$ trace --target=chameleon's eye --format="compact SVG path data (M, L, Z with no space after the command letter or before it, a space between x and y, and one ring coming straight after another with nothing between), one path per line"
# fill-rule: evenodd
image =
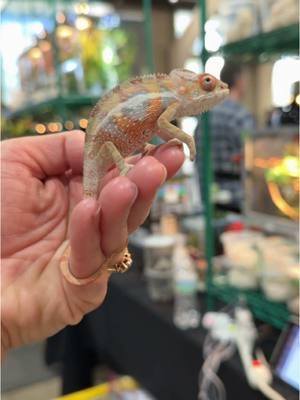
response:
M217 81L216 78L209 74L204 74L200 76L199 81L201 88L206 91L212 91L215 89Z

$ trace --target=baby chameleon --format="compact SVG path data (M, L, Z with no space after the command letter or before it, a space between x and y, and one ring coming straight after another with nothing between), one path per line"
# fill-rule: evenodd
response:
M151 147L149 142L153 136L157 135L164 140L184 143L189 147L191 161L193 160L196 152L193 138L171 123L174 119L186 116L197 115L208 110L223 100L230 93L227 85L209 74L197 74L184 69L175 69L169 74L156 74L134 78L118 86L101 98L91 112L85 140L83 181L84 197L98 198L101 180L109 169L115 164L121 175L125 175L131 167L124 158L140 150L145 151ZM130 266L132 261L129 251L125 249L110 256L97 272L92 276L85 279L77 279L70 273L68 261L70 248L67 248L61 263L61 270L68 281L77 285L81 285L94 281L104 268L113 272L125 272ZM112 261L121 257L122 261L117 264Z
M189 147L191 161L195 156L195 144L193 138L171 123L174 119L187 116L197 115L208 110L223 100L229 93L228 85L209 74L197 74L184 69L175 69L169 74L157 74L138 77L125 82L115 88L98 101L91 113L86 135L84 162L84 173L83 184L85 197L98 197L101 180L109 168L115 164L121 175L125 175L131 166L125 162L125 158L139 150L145 150L153 136L157 135L165 141L175 140L185 144Z

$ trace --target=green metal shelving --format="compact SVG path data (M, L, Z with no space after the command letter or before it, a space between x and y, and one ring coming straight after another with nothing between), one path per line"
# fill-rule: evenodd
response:
M227 56L258 56L266 54L267 55L277 54L282 52L287 53L295 51L298 51L299 45L299 28L298 24L288 26L279 28L275 30L258 34L252 37L246 38L242 40L226 44L220 50L220 52Z
M211 288L211 292L213 296L226 303L231 304L236 304L242 298L246 300L247 304L257 319L270 323L273 326L281 330L288 322L289 318L289 312L286 304L282 303L275 303L267 299L260 291L256 290L240 290L236 288L225 285L220 285L214 284Z
M216 299L220 300L226 303L236 303L242 296L247 302L255 317L272 325L280 329L284 327L289 319L289 313L286 305L281 303L275 303L267 299L261 292L257 291L239 290L233 287L226 285L218 285L214 283L213 258L214 254L213 231L213 208L211 200L211 190L213 179L211 155L211 145L209 119L209 113L205 113L201 119L203 144L202 149L202 166L204 179L201 183L203 187L205 219L206 227L205 231L206 235L205 252L207 264L206 284L207 292L207 301L208 309L214 308ZM227 44L220 48L218 52L226 56L238 56L241 58L248 58L255 59L259 62L264 55L273 55L283 53L298 52L299 46L299 26L297 24L280 28L273 31L259 34L255 36ZM203 44L203 49L201 55L201 59L203 66L211 54L206 51L204 44L205 31L204 27L206 20L206 0L198 0L198 4L200 12L200 39Z
M94 105L99 98L98 96L82 96L71 95L67 96L58 96L51 98L49 98L39 102L29 104L14 111L10 113L9 118L17 118L23 115L28 114L34 114L38 112L42 109L49 108L56 109L60 107L62 103L65 107L70 106L70 107L79 106L90 106Z

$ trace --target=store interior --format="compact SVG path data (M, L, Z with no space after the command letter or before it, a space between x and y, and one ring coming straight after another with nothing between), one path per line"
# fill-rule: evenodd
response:
M112 274L105 302L75 326L70 326L41 343L13 351L2 367L2 395L4 400L26 399L104 399L184 400L293 399L299 398L300 366L299 321L299 182L300 175L299 144L300 65L299 52L299 3L295 0L89 0L11 0L1 2L1 114L2 140L36 135L60 135L63 131L86 130L91 109L104 94L127 79L146 74L167 73L176 68L184 68L198 74L206 72L228 83L231 91L228 99L207 113L177 120L176 125L195 139L197 154L195 162L189 160L189 149L184 145L186 159L180 171L160 188L143 225L129 237L128 247L133 257L133 266L125 274ZM152 143L158 146L162 141L155 136ZM53 387L47 388L47 382L54 382Z

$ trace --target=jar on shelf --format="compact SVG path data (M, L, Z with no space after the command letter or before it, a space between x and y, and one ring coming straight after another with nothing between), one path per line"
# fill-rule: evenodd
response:
M297 296L298 291L299 273L300 271L298 259L298 251L296 243L293 242L281 237L267 237L260 241L259 246L262 262L262 268L260 274L261 287L266 297L273 301L286 302Z
M225 261L228 272L227 277L229 285L243 289L253 289L258 287L260 263L260 255L258 247L258 243L264 237L260 233L246 230L244 231L237 231L231 232L231 231L223 233L220 238L223 245L225 257Z
M172 257L175 241L175 237L173 236L154 234L149 236L143 240L144 258L145 267L144 272L146 279L148 292L151 299L155 301L167 301L172 299L173 295L173 276Z
M220 5L219 10L221 25L222 26L221 30L223 34L225 43L237 41L247 37L253 36L259 32L259 26L258 11L256 1L250 0L223 0Z
M273 30L277 28L290 25L299 22L299 4L298 0L259 0L259 10L262 29L265 32Z

